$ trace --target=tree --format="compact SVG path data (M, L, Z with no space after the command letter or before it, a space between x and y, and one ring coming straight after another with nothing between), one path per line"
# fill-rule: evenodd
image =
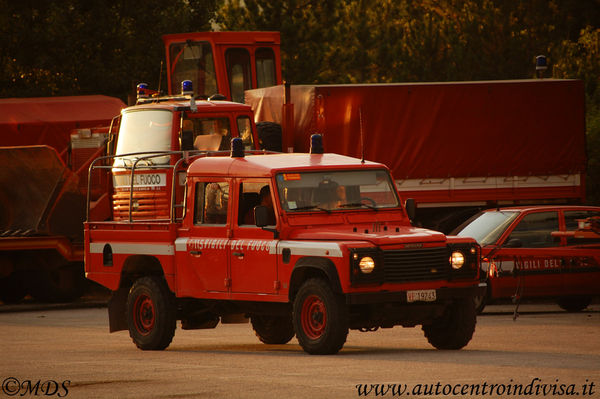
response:
M36 96L90 94L103 94L125 98L136 82L145 81L155 88L159 83L161 61L165 58L161 38L161 34L209 29L211 20L217 7L216 0L147 0L143 2L135 2L128 0L27 0L16 2L9 0L0 0L0 33L4 39L0 44L0 96Z

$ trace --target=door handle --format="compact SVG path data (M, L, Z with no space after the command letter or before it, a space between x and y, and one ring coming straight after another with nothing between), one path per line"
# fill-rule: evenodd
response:
M244 253L242 252L233 252L233 256L234 256L242 258L244 257Z
M190 251L190 254L194 256L198 256L202 254L202 251L196 250L192 251Z

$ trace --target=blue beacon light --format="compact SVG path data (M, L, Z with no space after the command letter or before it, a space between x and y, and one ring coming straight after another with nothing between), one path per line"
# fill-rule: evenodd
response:
M148 92L148 84L146 83L139 83L136 88L137 99L144 99L149 97Z
M194 90L193 89L193 82L190 80L185 80L181 82L181 87L182 95L193 95Z

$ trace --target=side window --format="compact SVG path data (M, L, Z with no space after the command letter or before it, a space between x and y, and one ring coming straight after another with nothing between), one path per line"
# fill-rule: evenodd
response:
M578 229L578 220L586 219L590 217L600 217L600 212L592 211L580 210L575 211L565 211L564 213L566 228L567 231L574 231ZM592 239L588 238L584 239L572 237L567 237L567 245L586 244L591 244L600 242L600 239Z
M237 125L239 134L243 141L245 150L250 150L254 149L254 145L252 133L252 127L251 122L249 117L245 116L237 117Z
M275 225L276 223L270 188L268 181L246 181L240 184L240 194L238 214L238 225L255 226L254 213L254 207L258 205L266 206L270 209L271 213L269 217L269 225Z
M213 224L222 225L227 223L227 215L229 195L229 184L225 182L198 182L195 188L195 201L194 224L198 225L207 224Z
M560 239L552 237L551 233L559 230L558 217L558 212L539 212L526 215L513 230L507 239L506 243L514 239L520 240L523 248L535 248L554 247L560 245Z
M256 50L255 56L256 62L257 84L257 88L268 87L276 85L275 55L271 48L260 48Z
M231 92L232 101L242 103L244 102L244 91L252 88L250 56L246 49L238 48L231 48L226 51L226 63L227 69Z
M184 119L182 129L193 131L193 140L194 149L205 151L230 150L231 131L229 118L223 117L216 117L214 118L198 118Z

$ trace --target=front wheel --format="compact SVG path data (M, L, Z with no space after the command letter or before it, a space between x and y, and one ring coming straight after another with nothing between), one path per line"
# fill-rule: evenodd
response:
M463 348L470 341L475 330L476 320L476 314L475 303L472 298L467 298L453 301L445 310L442 316L434 320L431 324L427 324L422 326L425 336L430 344L438 349L442 349L455 350Z
M309 279L302 285L294 301L293 310L293 323L297 338L303 349L310 354L335 354L342 348L347 338L349 327L346 306L342 296L333 293L329 285L323 279Z
M127 306L127 319L130 336L137 347L143 350L162 350L169 346L175 333L176 325L176 314L173 302L173 295L164 281L156 277L142 277L135 281L128 295Z
M284 344L288 343L295 335L291 315L281 316L257 315L251 315L251 323L255 333L261 342L271 345Z

